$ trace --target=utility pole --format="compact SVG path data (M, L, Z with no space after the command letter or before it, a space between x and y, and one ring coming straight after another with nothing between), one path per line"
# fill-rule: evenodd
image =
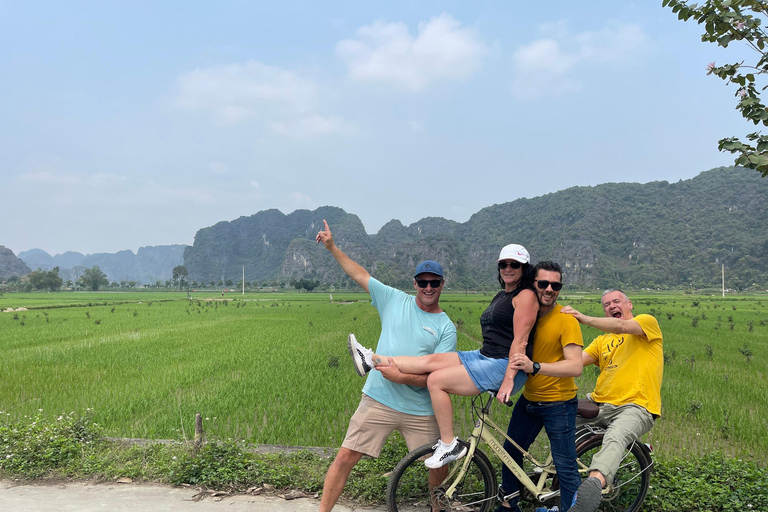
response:
M724 299L725 293L724 274L724 264L722 264L722 296Z

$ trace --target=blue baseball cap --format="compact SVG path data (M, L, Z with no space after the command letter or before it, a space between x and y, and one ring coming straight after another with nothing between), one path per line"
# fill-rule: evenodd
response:
M443 278L443 270L440 264L432 260L425 260L417 265L414 277L422 273L431 273Z

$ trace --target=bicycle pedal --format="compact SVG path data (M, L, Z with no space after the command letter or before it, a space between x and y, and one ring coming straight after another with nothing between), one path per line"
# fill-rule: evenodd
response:
M512 493L507 495L503 494L503 490L500 485L497 492L497 499L502 502L507 502L511 500L520 496L520 491L516 491Z

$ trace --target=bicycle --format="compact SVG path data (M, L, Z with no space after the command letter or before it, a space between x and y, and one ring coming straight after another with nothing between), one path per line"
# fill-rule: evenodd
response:
M458 440L469 449L466 456L451 464L448 475L440 484L429 490L426 468L422 461L434 452L434 445L428 444L411 451L398 463L389 477L386 499L388 512L405 512L429 510L430 505L440 511L489 512L494 506L497 498L505 501L520 496L520 500L540 504L559 497L559 484L550 452L543 464L508 437L504 431L490 419L489 413L495 394L488 391L489 398L483 402L482 393L472 399L472 413L475 425L468 441ZM635 440L627 449L614 481L603 492L603 499L599 511L636 512L642 504L648 492L653 464L650 446ZM585 479L593 455L600 449L605 429L586 425L576 431L577 459L580 475ZM488 457L477 447L481 439L520 481L522 490L502 497L497 489L497 476ZM503 446L489 430L497 431L514 446L533 466L533 472L527 473L512 459ZM596 406L587 400L579 400L579 416L589 419L597 415Z

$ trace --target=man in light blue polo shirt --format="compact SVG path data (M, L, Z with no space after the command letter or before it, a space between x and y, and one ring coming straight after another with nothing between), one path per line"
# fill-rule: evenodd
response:
M426 384L427 375L403 374L395 364L368 374L360 405L351 419L345 439L326 475L319 512L330 512L337 501L352 469L365 454L377 458L390 432L397 430L402 434L410 451L440 437ZM382 330L376 349L378 355L423 355L456 350L456 328L439 305L439 298L443 288L444 278L442 267L436 262L429 260L421 262L417 267L414 276L415 297L383 284L374 278L361 266L352 260L335 245L330 229L324 219L324 230L317 233L316 242L324 244L350 278L371 295L373 305L378 310L381 320ZM430 481L434 483L441 480L443 468L430 471ZM350 335L350 345L355 337Z

